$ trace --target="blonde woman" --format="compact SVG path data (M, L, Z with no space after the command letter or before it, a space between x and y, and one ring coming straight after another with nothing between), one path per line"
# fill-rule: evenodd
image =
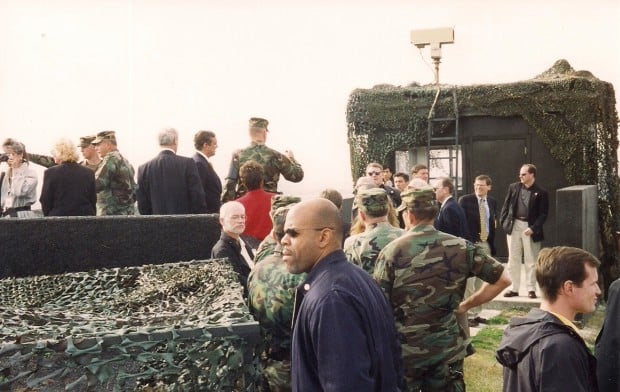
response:
M3 217L26 217L31 216L31 206L36 200L37 174L28 164L25 158L27 156L24 144L10 138L5 140L2 146L8 169L4 170L0 173L1 188L0 189L0 202Z
M62 138L53 147L52 154L57 165L49 168L45 172L40 200L44 216L94 216L96 211L96 196L94 171L78 163L78 154L77 149L71 141Z

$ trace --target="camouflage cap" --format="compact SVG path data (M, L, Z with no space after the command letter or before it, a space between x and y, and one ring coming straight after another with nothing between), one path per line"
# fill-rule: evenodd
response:
M86 136L80 137L79 146L83 148L91 145L96 136Z
M432 207L437 205L434 189L429 186L419 189L407 189L400 194L402 203L396 210L400 212L408 208L417 208Z
M103 131L98 133L96 137L91 143L92 144L98 144L102 142L104 140L112 140L116 143L115 135L115 131Z
M278 231L283 232L284 225L288 211L297 203L292 204L277 208L273 213L272 219L273 227L274 231Z
M267 130L268 130L268 122L269 121L263 118L256 117L252 117L249 121L249 127L252 128L263 128Z
M388 196L384 189L380 188L371 188L369 189L363 189L358 192L355 198L355 203L359 210L372 217L380 217L386 215L388 212L388 205L389 201Z
M299 197L287 195L276 195L272 197L271 202L270 214L273 218L273 215L278 208L301 202L301 198Z

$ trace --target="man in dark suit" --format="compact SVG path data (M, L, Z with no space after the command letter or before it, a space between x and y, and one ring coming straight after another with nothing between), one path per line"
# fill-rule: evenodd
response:
M434 227L439 231L463 238L468 238L467 226L465 214L463 210L454 198L454 186L450 178L442 177L436 180L434 186L436 198L441 204L439 214L435 220Z
M519 295L521 272L521 262L522 258L525 268L526 286L529 298L536 298L536 281L534 268L537 257L541 247L541 242L544 238L543 226L548 215L549 203L548 192L535 183L537 168L532 164L524 164L520 169L519 176L520 182L512 183L509 188L500 216L500 223L507 234L507 239L509 251L509 258L508 267L512 280L511 289L504 294L505 298Z
M176 155L178 143L178 132L172 128L166 128L159 133L158 137L160 146L162 150L155 158L139 167L138 174L138 189L136 193L139 211L141 215L190 214L206 213L206 208L204 191L201 185L196 164L192 159Z
M494 243L497 211L497 201L488 195L492 185L491 177L485 175L480 175L475 178L474 187L474 193L466 195L461 197L458 202L465 214L468 231L468 235L466 239L473 243L482 247L491 255L495 255L496 251ZM482 285L482 281L476 277L472 277L467 280L467 284L464 297L467 298L477 291ZM479 316L482 307L478 306L469 309L468 313L469 325L474 326L481 322L487 321Z
M214 155L218 146L216 136L213 132L201 130L196 133L194 137L194 144L196 152L192 157L196 164L205 195L207 209L207 213L218 213L221 205L220 197L222 192L222 184L220 179L209 160Z

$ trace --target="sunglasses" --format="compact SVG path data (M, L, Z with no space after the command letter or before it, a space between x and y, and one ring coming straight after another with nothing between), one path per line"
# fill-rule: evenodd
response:
M334 230L334 228L328 227L324 227L320 228L302 228L298 229L292 228L286 229L283 236L287 235L292 238L295 238L300 235L300 231L308 230L319 231L326 230L324 229Z
M382 174L382 173L378 171L375 171L371 172L367 172L367 175L370 176L374 176L378 175L377 176Z

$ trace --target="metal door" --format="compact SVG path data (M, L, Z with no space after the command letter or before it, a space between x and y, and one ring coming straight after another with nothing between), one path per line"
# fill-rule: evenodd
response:
M508 139L482 140L472 139L470 151L467 161L467 182L465 186L467 193L473 193L473 181L477 175L486 174L492 178L492 188L489 195L497 200L498 204L497 214L498 218L510 184L517 181L519 170L522 164L529 162L529 137ZM497 250L497 256L501 259L507 259L508 255L506 235L497 222L495 243Z

